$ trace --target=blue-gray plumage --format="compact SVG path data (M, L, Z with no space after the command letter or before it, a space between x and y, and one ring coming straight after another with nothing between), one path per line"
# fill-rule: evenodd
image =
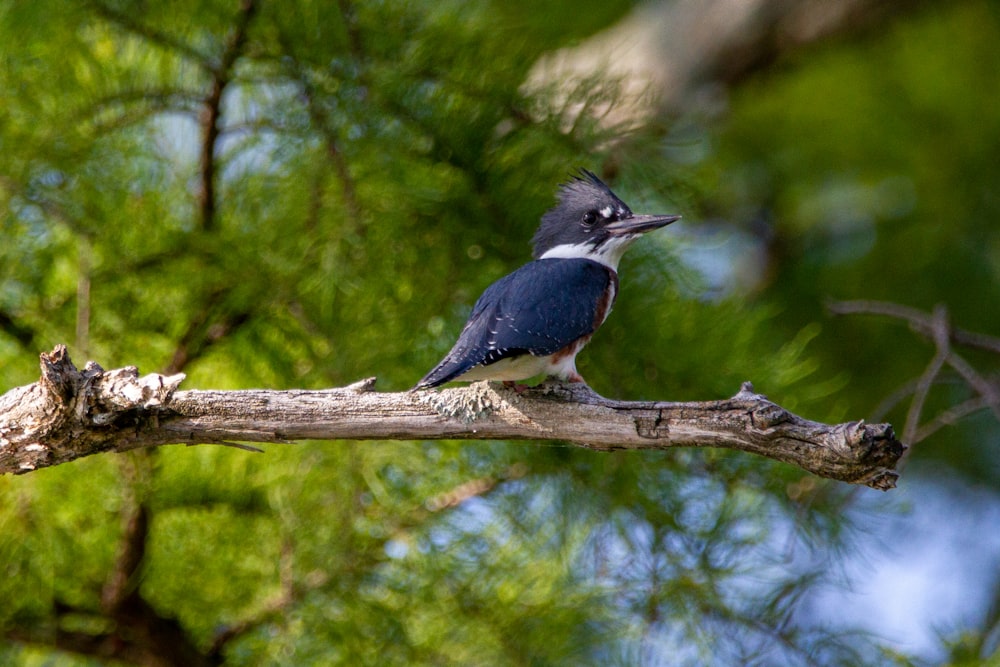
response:
M479 298L454 347L413 389L432 388L453 380L523 380L543 373L573 382L583 382L575 367L575 357L608 315L618 292L617 266L626 247L641 234L677 221L679 216L637 216L593 173L586 171L561 187L558 205L546 213L534 238L536 259L492 284Z
M530 263L492 284L479 299L456 344L442 362L418 384L418 388L438 386L468 372L477 365L488 366L502 360L527 354L537 358L555 354L581 338L593 334L612 305L605 296L617 281L616 273L600 263L585 259L541 259ZM560 289L552 290L551 285L559 285Z

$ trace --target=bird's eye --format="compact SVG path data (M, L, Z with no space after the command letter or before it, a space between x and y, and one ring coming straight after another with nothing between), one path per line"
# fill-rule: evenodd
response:
M591 210L586 212L582 220L582 224L586 227L591 227L596 223L598 216L598 211Z

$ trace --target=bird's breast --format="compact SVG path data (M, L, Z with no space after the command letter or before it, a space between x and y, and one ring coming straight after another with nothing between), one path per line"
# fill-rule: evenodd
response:
M595 330L600 327L607 318L610 313L616 299L618 290L618 277L616 271L609 271L609 280L608 285L599 299L595 312L593 325Z

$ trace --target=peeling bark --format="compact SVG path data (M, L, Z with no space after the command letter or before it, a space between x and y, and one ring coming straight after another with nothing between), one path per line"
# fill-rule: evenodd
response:
M0 473L23 473L104 451L121 451L166 444L231 444L235 441L283 443L303 439L504 439L557 440L596 450L659 449L684 446L733 448L789 463L817 475L883 490L895 487L895 466L904 450L889 424L867 424L862 421L828 425L806 420L765 399L746 382L735 396L726 400L699 402L620 401L603 398L582 384L546 383L520 394L499 384L479 383L464 388L402 393L373 392L374 377L344 388L315 391L299 390L177 391L184 376L140 375L135 367L107 371L90 361L81 372L72 363L63 345L41 355L42 376L36 384L12 389L0 398Z

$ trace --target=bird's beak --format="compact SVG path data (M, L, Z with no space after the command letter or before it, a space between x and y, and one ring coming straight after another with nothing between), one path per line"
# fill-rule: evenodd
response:
M678 215L670 215L666 216L658 215L633 215L632 217L609 224L605 228L612 236L620 236L640 234L660 228L679 220L682 217Z

